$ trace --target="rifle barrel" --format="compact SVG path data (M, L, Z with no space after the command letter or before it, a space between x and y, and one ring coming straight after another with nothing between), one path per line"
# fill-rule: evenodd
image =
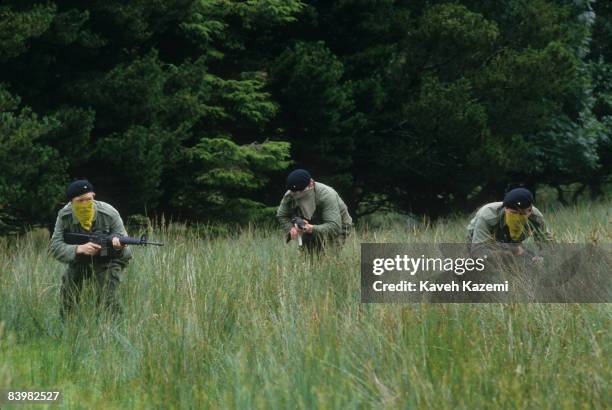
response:
M148 245L163 246L164 246L164 243L152 242L144 242Z
M162 243L156 242L152 242L148 241L146 236L144 234L143 236L139 238L127 237L128 236L119 237L120 242L123 244L132 245L147 245L164 246L164 244Z

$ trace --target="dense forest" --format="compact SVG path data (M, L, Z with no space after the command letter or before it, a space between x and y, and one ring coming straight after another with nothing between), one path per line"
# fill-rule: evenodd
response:
M280 200L287 171L300 166L310 169L314 178L335 186L357 217L384 206L438 217L498 197L510 185L563 187L571 183L595 198L601 194L612 174L612 2L585 0L510 0L490 1L348 0L308 1L286 0L137 0L47 1L3 0L0 6L0 234L28 225L50 223L64 200L65 187L73 178L85 176L95 185L98 198L114 204L123 214L169 215L176 219L206 221L241 221L265 217Z

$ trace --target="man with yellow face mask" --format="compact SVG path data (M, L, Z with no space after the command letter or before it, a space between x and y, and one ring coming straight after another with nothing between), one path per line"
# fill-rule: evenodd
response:
M505 194L503 202L494 202L482 206L468 225L468 242L471 254L476 257L480 257L490 254L492 250L497 249L494 244L507 244L506 252L510 252L516 256L523 256L525 252L521 242L532 236L539 243L552 241L552 236L548 231L542 214L533 204L533 194L525 188L515 188ZM531 259L535 262L541 261L540 257L534 255Z
M118 238L113 238L113 254L105 257L99 256L101 246L91 242L81 245L71 245L64 242L64 233L102 233L126 236L127 234L118 211L110 205L104 202L94 200L95 195L93 185L84 178L73 182L67 187L66 196L69 202L59 211L50 245L50 253L59 261L67 264L67 268L63 276L61 292L62 306L60 311L62 318L71 311L78 299L84 280L89 279L95 280L99 293L99 302L114 313L120 312L121 308L116 296L116 290L120 280L121 271L125 268L131 256L130 248L121 245Z

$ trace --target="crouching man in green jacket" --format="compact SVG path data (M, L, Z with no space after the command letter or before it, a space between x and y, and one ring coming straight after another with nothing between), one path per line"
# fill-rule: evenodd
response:
M352 225L352 220L346 205L334 189L324 184L313 180L309 172L303 169L297 169L289 174L287 181L287 191L283 197L277 212L277 218L287 233L289 239L298 240L301 236L301 242L309 253L321 251L330 245L343 245ZM294 217L304 218L303 230L293 221Z
M467 227L468 233L468 248L474 257L492 256L497 257L520 257L527 258L532 262L538 263L542 261L541 257L527 253L522 245L523 241L532 236L540 244L552 241L552 236L547 229L543 215L533 204L533 196L530 191L524 188L516 188L506 193L503 202L495 202L484 205L478 211Z
M90 242L80 245L70 245L64 242L64 233L96 233L115 234L123 236L127 234L120 216L117 210L107 203L94 200L95 194L92 184L86 180L77 180L69 185L66 192L68 203L59 211L50 245L50 251L53 257L66 264L67 268L62 279L61 295L62 301L60 312L62 319L73 309L79 298L84 279L94 279L98 293L98 302L113 313L120 313L121 306L117 299L116 291L120 280L120 275L131 257L131 252L129 248L121 245L117 237L112 239L114 254L103 257L99 255L100 245Z

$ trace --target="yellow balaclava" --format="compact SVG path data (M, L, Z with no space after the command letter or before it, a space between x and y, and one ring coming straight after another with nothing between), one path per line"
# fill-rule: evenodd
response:
M515 241L519 240L524 230L528 220L528 215L522 215L517 213L513 213L505 212L505 224L508 226L511 239Z
M84 229L89 231L92 226L95 213L94 204L93 200L83 202L79 202L75 201L72 205L74 213L80 224Z

